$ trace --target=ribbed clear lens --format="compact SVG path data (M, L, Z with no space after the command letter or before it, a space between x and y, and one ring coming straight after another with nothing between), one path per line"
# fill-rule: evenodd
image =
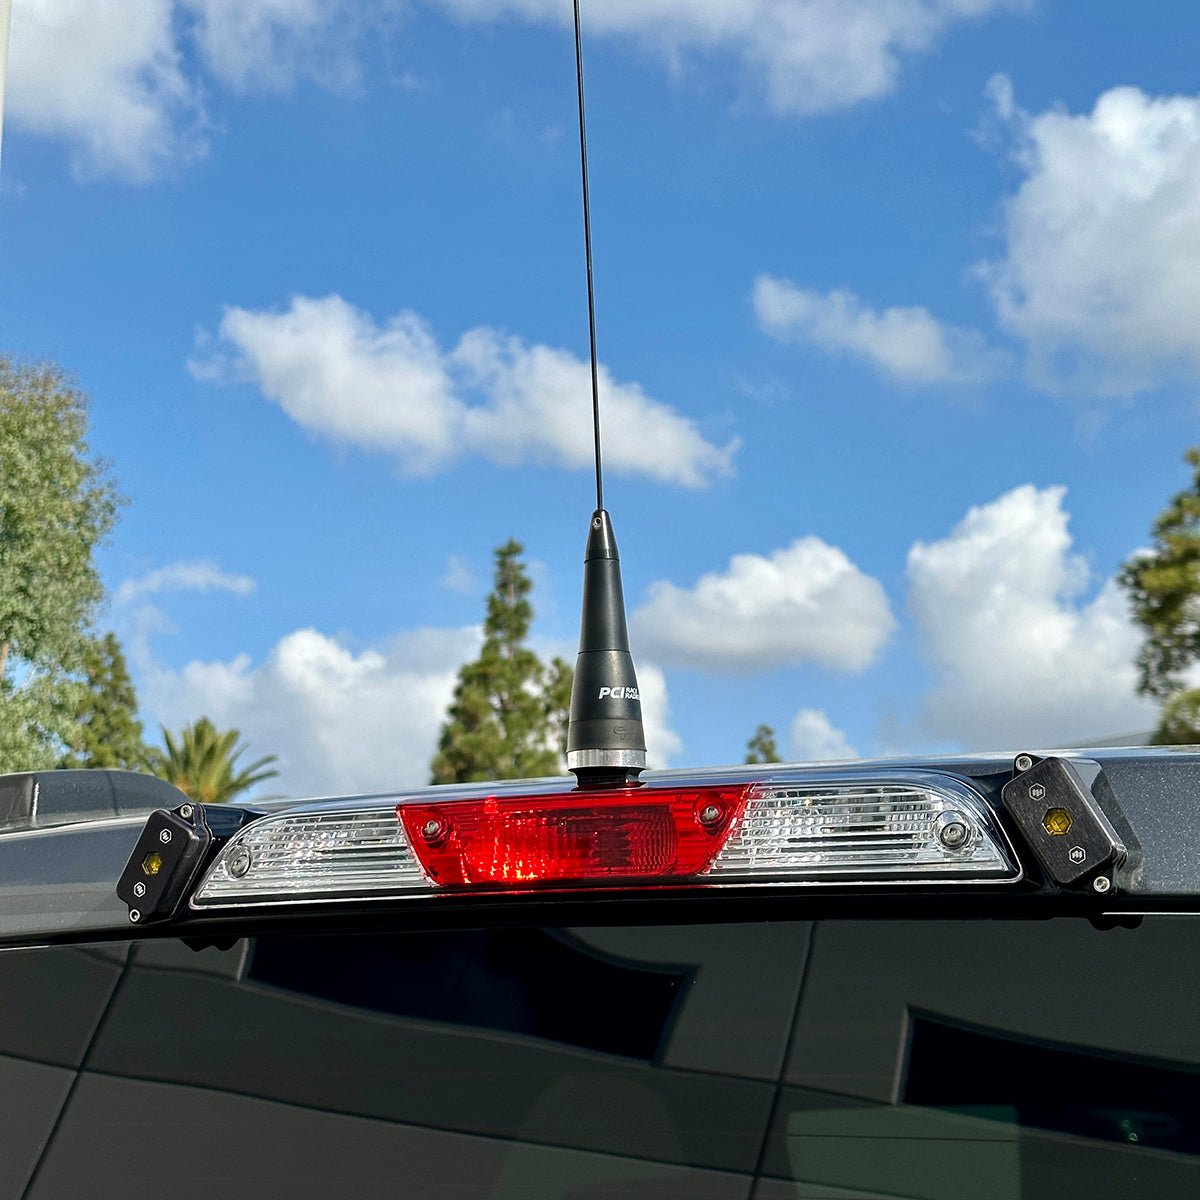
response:
M880 876L935 878L958 874L974 877L1016 877L1020 873L1005 850L1003 840L984 804L967 788L947 779L944 784L847 784L843 786L765 785L754 790L730 839L709 868L709 877L795 880L839 875L856 878Z
M364 895L429 889L428 883L410 849L393 804L383 808L266 817L251 824L226 844L191 901L198 906Z

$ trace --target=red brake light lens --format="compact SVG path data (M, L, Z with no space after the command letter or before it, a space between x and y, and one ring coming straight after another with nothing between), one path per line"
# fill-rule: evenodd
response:
M663 789L635 787L550 795L496 796L440 803L403 803L396 807L411 847L430 880L441 886L534 884L561 881L616 881L632 879L689 877L705 870L725 843L732 825L740 815L752 785Z

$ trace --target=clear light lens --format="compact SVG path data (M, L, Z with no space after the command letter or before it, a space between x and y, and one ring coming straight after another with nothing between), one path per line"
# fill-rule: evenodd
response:
M966 782L935 772L909 772L907 780L831 778L800 782L726 782L537 793L499 792L465 797L449 788L390 803L327 801L258 818L232 838L219 853L190 902L196 909L425 895L453 887L493 891L549 884L562 887L719 884L726 885L842 883L1011 881L1021 877L1020 867L986 802Z
M968 788L949 778L929 784L763 785L753 790L729 839L708 870L708 876L722 879L791 880L837 876L852 878L887 876L934 879L955 874L977 877L1017 877L1019 873L984 803Z
M254 822L234 837L222 850L192 899L193 905L200 906L327 898L428 890L429 885L408 844L392 805L376 809L269 816Z

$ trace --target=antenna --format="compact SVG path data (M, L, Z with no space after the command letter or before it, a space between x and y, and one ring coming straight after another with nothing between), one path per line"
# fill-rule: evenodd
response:
M589 195L581 28L579 0L574 0L574 22L582 193L590 348L590 355L596 486L596 511L603 511L602 461L599 409L598 372Z
M617 786L635 781L647 763L639 690L629 647L618 552L609 515L603 506L599 401L583 75L580 0L573 0L585 248L586 255L596 486L596 508L592 515L585 555L580 646L573 682L567 740L567 763L582 787Z

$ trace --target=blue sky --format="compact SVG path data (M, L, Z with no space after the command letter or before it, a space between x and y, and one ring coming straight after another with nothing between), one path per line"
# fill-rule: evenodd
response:
M1200 31L1186 6L962 0L583 0L607 505L621 545L626 593L656 762L678 766L736 761L760 720L796 758L1060 744L1149 728L1154 712L1133 691L1137 637L1111 578L1186 474L1180 455L1196 439L1200 321ZM0 347L63 364L92 396L93 439L131 500L100 562L111 600L103 619L127 645L149 730L206 714L243 729L255 754L280 754L284 789L300 795L421 784L458 663L473 653L495 545L522 539L536 579L538 648L574 657L583 546L591 504L586 321L569 5L561 0L141 0L13 0L0 199Z

